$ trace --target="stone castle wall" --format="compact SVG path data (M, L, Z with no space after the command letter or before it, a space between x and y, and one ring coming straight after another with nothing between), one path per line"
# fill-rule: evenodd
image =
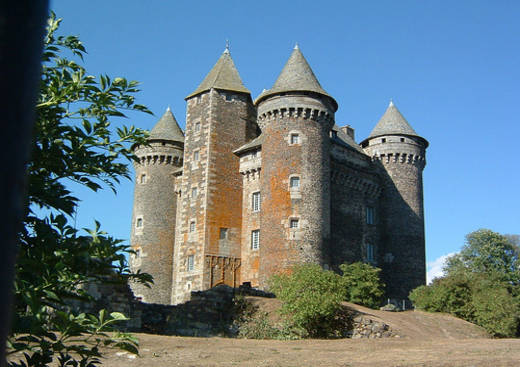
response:
M239 160L232 151L257 135L257 129L254 120L254 110L249 96L243 93L229 93L212 89L208 92L192 97L187 101L188 105L186 132L185 159L181 181L182 206L179 213L178 232L179 239L175 257L178 264L175 271L175 296L171 303L178 303L187 300L191 291L211 288L217 284L240 285L240 267L242 180L239 174Z

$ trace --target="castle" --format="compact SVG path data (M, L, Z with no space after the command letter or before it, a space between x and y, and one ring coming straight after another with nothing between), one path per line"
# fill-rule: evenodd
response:
M340 263L362 261L381 267L388 298L405 299L410 290L425 283L425 248L422 175L428 141L416 133L392 102L369 136L357 145L352 127L336 125L334 116L339 104L322 87L297 45L272 88L264 91L254 101L241 79L227 48L196 90L187 96L186 129L182 131L169 108L150 132L149 145L133 147L137 156L131 246L135 252L130 259L131 269L153 274L155 283L150 289L136 283L131 285L135 296L147 303L176 304L188 301L191 291L208 289L220 284L236 286L248 281L255 288L266 289L270 275L302 263L316 263L327 269L338 269Z

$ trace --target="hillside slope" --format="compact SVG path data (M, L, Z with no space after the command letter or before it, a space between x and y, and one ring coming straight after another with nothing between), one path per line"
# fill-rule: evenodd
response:
M489 338L489 336L483 328L468 322L447 314L435 313L430 313L419 311L390 312L386 311L374 310L351 303L345 302L344 304L347 308L360 315L378 322L382 322L387 324L391 327L393 332L401 337L425 340L444 338L449 339ZM273 298L245 297L251 302L261 311L269 313L269 319L273 322L279 321L279 316L277 311L280 306L280 301Z

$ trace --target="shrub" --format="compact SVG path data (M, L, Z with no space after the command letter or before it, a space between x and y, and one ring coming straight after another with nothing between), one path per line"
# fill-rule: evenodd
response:
M329 337L338 335L342 326L338 320L340 319L341 303L345 298L346 290L340 276L332 271L323 270L319 265L311 264L295 266L289 274L279 274L272 277L270 283L270 289L282 302L281 313L289 318L291 323L294 327L303 329L311 337Z
M339 266L342 272L342 279L344 286L346 289L346 300L358 304L372 308L376 308L380 306L384 291L384 284L381 282L379 274L381 270L368 264L358 262L351 264L343 264Z
M431 285L418 287L412 291L409 297L417 308L435 312L446 312L484 327L491 334L498 337L514 337L518 332L520 313L520 301L514 294L510 284L501 280L498 275L458 272L435 280Z

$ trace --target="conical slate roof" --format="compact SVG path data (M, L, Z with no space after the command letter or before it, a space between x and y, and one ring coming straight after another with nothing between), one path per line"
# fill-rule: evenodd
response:
M174 116L169 107L168 108L163 115L153 128L150 133L149 140L152 140L156 139L161 140L167 140L180 142L184 142L184 134L182 130L178 124Z
M314 92L329 97L333 102L337 109L337 103L321 86L314 73L297 45L296 44L291 55L271 89L263 91L255 102L255 104L268 96L285 92L293 92L297 91L304 92Z
M385 135L389 135L396 134L401 135L418 136L414 129L410 125L403 116L397 108L391 100L386 111L370 134L369 138Z
M213 88L218 89L239 92L250 94L250 91L244 86L232 59L228 48L226 48L222 55L195 91L189 95L184 99L188 99L196 95L209 90Z

